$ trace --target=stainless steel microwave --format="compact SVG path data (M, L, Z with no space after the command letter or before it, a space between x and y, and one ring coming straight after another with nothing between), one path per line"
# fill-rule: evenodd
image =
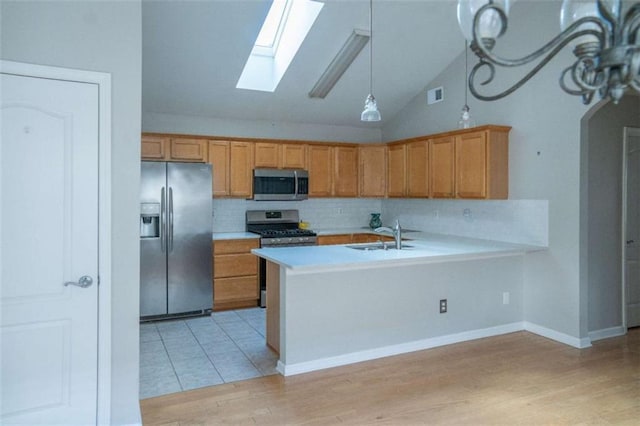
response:
M253 199L263 201L287 201L306 200L308 197L308 190L309 180L308 171L300 169L254 169L253 180Z

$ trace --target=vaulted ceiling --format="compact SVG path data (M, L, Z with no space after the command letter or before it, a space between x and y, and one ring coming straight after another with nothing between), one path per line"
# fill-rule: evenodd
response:
M143 8L143 111L266 121L372 127L379 127L392 118L457 56L461 54L464 47L463 38L457 25L455 0L373 0L373 91L384 121L376 123L360 123L360 116L369 88L369 45L364 49L325 99L310 99L308 93L353 30L369 28L369 2L365 0L324 0L325 6L279 85L274 93L236 89L236 84L270 5L271 0L246 0L158 1L144 0Z

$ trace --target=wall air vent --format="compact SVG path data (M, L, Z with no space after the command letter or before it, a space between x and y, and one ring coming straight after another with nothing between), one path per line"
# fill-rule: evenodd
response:
M442 101L444 98L444 92L443 87L437 87L439 88L434 88L427 91L427 104L429 105Z

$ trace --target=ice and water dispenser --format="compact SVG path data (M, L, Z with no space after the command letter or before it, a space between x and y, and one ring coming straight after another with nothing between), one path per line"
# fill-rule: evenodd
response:
M160 236L160 203L141 203L140 218L140 238L156 238Z

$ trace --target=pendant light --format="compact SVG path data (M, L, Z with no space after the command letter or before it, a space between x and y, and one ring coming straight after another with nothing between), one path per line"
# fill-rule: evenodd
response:
M370 0L370 72L370 87L369 94L365 101L365 107L361 115L361 121L368 122L373 122L381 120L381 115L378 110L376 101L372 93L373 79L373 30L372 26L373 20L373 13L372 0Z
M467 41L465 40L464 50L465 60L465 74L464 78L465 98L465 102L463 107L462 107L460 119L457 126L461 129L475 127L475 120L471 117L470 110L468 103L468 87L467 83L468 73L468 54Z

